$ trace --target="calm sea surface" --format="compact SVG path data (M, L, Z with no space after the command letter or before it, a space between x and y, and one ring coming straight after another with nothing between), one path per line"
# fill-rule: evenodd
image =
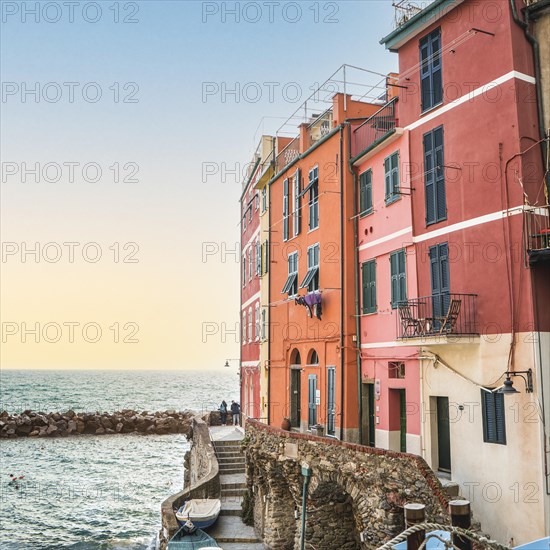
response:
M155 548L156 534L160 527L160 505L163 499L181 489L183 481L183 455L188 445L183 435L146 436L129 434L123 435L70 437L53 439L26 438L0 441L0 548L4 550L21 549L141 550ZM171 409L211 410L222 400L238 399L238 378L234 368L223 372L98 371L1 371L0 376L0 411L19 412L26 409L45 411L113 411L125 408L153 411ZM10 474L25 477L18 481L18 489L10 480Z

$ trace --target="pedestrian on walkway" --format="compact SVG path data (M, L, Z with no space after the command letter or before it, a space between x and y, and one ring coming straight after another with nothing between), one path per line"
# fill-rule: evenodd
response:
M227 404L225 400L223 400L218 409L220 413L221 423L223 426L227 425L227 414L228 408Z
M231 407L231 411L233 419L233 425L240 425L240 405L234 401L232 401Z

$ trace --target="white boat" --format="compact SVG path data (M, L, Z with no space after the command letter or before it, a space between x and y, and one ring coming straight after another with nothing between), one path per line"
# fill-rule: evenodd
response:
M189 520L199 529L203 529L212 525L217 519L220 513L221 507L221 503L220 499L190 499L181 506L175 514L178 521L182 524Z

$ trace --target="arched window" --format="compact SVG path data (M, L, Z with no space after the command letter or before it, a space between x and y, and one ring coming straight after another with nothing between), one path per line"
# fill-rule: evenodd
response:
M260 327L261 323L260 318L260 307L259 303L256 303L255 310L255 339L259 341L260 335Z
M319 358L317 353L316 350L312 349L309 352L308 356L308 360L307 364L310 365L318 365L319 363Z
M301 365L301 357L299 351L296 349L294 349L291 354L290 359L290 364L294 366L298 366Z
M242 344L245 344L247 339L247 322L246 311L242 311Z
M249 342L251 342L253 338L253 321L252 310L251 306L248 310L248 338Z

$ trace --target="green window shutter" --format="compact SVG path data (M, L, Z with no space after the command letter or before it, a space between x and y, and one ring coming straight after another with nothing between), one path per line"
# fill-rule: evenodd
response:
M374 260L363 263L362 272L363 302L363 313L375 313L377 308L376 303L376 261Z
M390 158L386 158L384 162L385 182L385 197L387 201L390 196L391 196L391 173Z
M391 307L396 309L399 299L399 292L398 269L398 252L394 252L390 254L390 268L391 290Z
M406 301L407 299L406 269L406 259L405 250L401 250L398 255L398 262L399 284L399 301Z

